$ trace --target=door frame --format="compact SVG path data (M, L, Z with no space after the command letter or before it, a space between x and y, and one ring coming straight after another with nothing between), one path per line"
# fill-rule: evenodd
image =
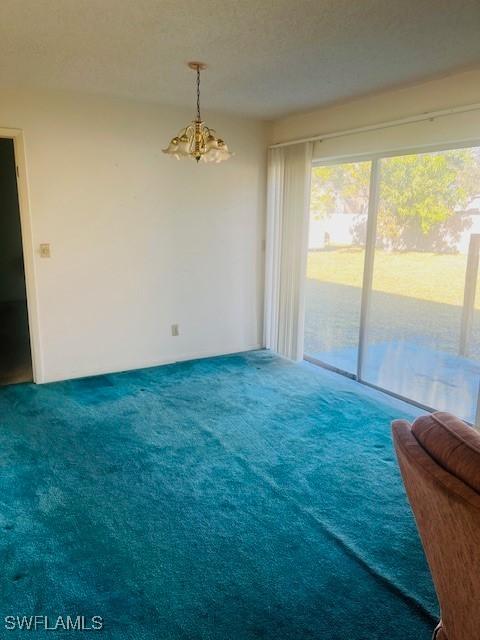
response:
M39 313L38 308L38 292L35 263L35 255L31 214L28 189L28 176L26 163L24 138L23 131L19 129L0 127L0 137L13 140L16 171L18 199L19 206L26 291L30 345L32 362L33 382L42 382L42 361L40 345Z

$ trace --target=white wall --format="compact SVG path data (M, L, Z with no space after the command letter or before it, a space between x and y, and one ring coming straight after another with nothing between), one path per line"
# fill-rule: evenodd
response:
M175 161L160 152L171 136L192 118L191 111L107 98L52 93L0 91L0 128L23 129L34 253L35 287L38 306L37 378L39 382L154 365L168 361L249 349L261 344L263 299L263 253L266 126L255 121L208 113L207 124L214 125L238 155L222 165L197 165L192 161ZM39 258L38 244L51 243L51 259ZM180 324L180 337L172 337L169 329L174 322Z
M270 142L275 143L347 130L418 115L423 113L480 103L480 69L474 69L446 77L365 97L317 110L280 119L272 124ZM315 144L314 157L318 160L389 151L399 151L413 147L444 144L452 146L473 140L480 141L480 110L457 114L416 123L370 132L329 139Z

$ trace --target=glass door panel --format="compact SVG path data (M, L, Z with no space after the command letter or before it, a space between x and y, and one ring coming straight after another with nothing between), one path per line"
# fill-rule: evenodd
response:
M349 373L356 373L357 367L358 345L366 229L368 210L371 162L358 162L312 167L312 186L310 208L309 241L305 310L305 355Z
M373 283L367 315L366 345L361 374L364 380L390 391L436 409L448 411L474 423L480 378L480 294L478 280L478 253L480 246L480 148L471 148L380 159L380 170Z

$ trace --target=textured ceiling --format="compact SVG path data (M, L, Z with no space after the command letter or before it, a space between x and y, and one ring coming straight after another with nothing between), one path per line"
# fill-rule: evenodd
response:
M0 86L38 87L75 90L131 97L182 106L193 105L193 74L183 65L187 60L200 59L211 66L204 76L203 106L264 118L271 118L446 73L461 67L480 63L480 0L2 0L0 4Z

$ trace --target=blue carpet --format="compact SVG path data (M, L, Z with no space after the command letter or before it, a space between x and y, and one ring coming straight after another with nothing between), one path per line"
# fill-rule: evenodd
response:
M378 640L429 640L437 609L430 578L396 465L390 437L390 421L396 417L412 418L416 411L344 378L304 363L294 364L261 351L39 386L19 385L0 389L0 524L1 538L0 637L25 637L25 631L4 631L4 617L10 615L102 616L105 629L88 635L116 640ZM35 638L72 638L72 631L36 632Z

